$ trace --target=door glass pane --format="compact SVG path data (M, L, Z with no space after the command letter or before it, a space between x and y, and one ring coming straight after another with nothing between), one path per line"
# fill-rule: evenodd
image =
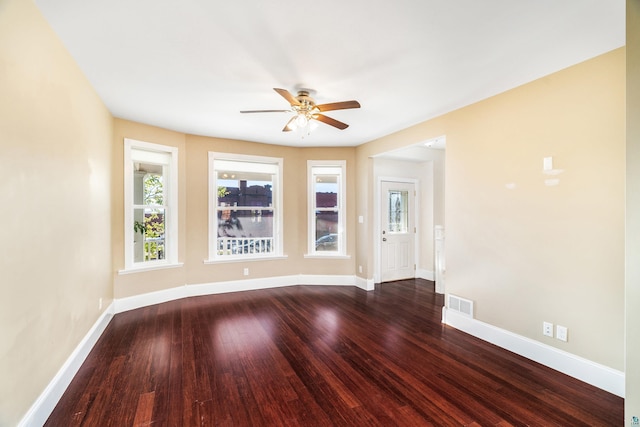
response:
M388 215L388 229L390 233L408 233L408 191L394 190L389 190L388 195L388 206L389 210Z

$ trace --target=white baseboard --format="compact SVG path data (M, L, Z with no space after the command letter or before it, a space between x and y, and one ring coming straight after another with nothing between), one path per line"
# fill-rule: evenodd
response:
M587 383L621 397L625 395L625 374L622 372L561 350L545 344L460 314L443 307L443 323L527 358Z
M375 283L373 279L367 279L359 277L356 277L356 281L355 286L367 291L371 291L375 289Z
M182 286L115 300L115 314L130 310L188 297L243 291L274 288L297 285L320 285L343 286L356 286L365 290L374 290L374 284L372 280L349 275L293 275L289 276L282 276L200 284Z
M95 344L104 331L114 315L114 304L112 303L101 315L92 327L74 350L41 394L31 406L18 425L20 427L42 426L46 421L78 371Z
M435 281L435 273L432 271L427 270L423 269L416 269L416 278L420 278L422 279L431 281Z

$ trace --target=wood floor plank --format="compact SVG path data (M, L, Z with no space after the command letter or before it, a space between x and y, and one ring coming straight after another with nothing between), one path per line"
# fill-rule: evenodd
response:
M370 293L354 287L299 286L188 298L115 315L47 421L47 426L404 426L608 426L623 425L623 399L441 324L442 295L435 294L432 282L416 279L383 284Z
M152 422L152 417L155 398L155 392L151 392L143 393L139 397L134 418L133 425L137 427L142 426L149 426Z

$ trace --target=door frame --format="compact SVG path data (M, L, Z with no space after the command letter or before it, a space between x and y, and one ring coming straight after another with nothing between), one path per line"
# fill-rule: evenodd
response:
M417 261L420 258L419 245L420 228L421 222L418 215L420 202L420 191L419 180L414 178L382 176L377 176L375 182L375 187L373 196L374 202L373 206L374 210L373 214L374 220L374 234L373 238L374 256L375 261L374 266L374 283L380 283L381 275L382 256L381 245L381 232L382 228L381 206L383 202L381 197L382 183L387 182L408 183L413 184L415 193L413 210L415 231L414 246L414 263L416 267L414 270L414 277L417 270Z

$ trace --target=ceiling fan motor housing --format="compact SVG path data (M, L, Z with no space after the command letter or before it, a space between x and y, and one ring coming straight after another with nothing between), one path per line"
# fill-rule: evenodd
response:
M296 97L297 100L305 107L312 107L306 109L311 109L315 106L315 102L311 97L308 91L301 90Z

